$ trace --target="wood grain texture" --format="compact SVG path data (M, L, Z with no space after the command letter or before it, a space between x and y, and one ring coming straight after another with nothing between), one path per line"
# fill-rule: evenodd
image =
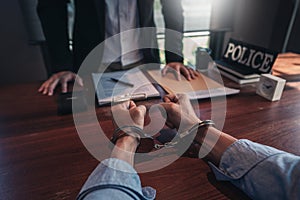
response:
M88 176L99 162L85 148L76 130L72 115L58 116L57 111L56 97L46 97L37 93L38 83L28 83L30 84L0 86L0 199L10 200L21 199L74 199ZM238 138L245 138L281 149L295 154L300 155L300 56L296 54L285 54L279 56L274 68L274 74L287 78L287 82L281 101L271 102L255 94L255 85L239 86L224 78L226 85L241 89L241 94L227 97L226 102L227 107L225 124L223 130ZM157 189L157 199L248 199L242 192L229 183L217 181L206 163L202 160L182 157L170 165L162 169L152 172L140 174L143 186L149 185ZM91 143L94 139L99 123L109 138L112 129L111 113L108 107L102 108L96 108L97 118L99 122L95 123L91 120L93 116L89 114L82 114ZM211 101L202 99L199 103L201 118L207 118L211 117ZM148 107L161 101L157 99L146 102L138 102ZM102 140L94 143L96 150L98 145L107 145Z

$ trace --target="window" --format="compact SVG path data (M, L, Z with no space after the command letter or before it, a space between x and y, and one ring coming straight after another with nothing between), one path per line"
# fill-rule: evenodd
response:
M207 48L209 44L209 33L211 13L212 4L212 0L182 0L182 6L183 6L185 22L184 27L184 35L185 37L183 42L184 44L184 55L186 64L190 63L194 65L195 63L195 52L198 47L202 47ZM161 11L161 7L160 0L155 0L155 8L154 12L155 16L155 20L157 27L164 28L164 22L163 17ZM163 33L158 33L159 37L159 47L163 49L164 42L164 38ZM164 58L163 52L161 52L161 58Z
M182 4L184 12L184 17L185 21L184 28L184 35L185 37L183 42L184 44L184 56L187 60L184 62L188 62L194 65L195 63L195 52L198 47L202 47L207 48L209 44L209 33L211 13L212 4L212 0L182 0ZM164 22L163 17L161 11L161 7L160 0L154 0L154 13L156 25L160 28L164 28ZM74 5L73 0L71 0L68 7L69 19L69 33L71 39L72 37L72 29L74 21ZM163 33L158 33L158 40L159 46L162 50L164 46L164 37ZM161 59L164 63L164 56L162 51L161 54ZM71 42L70 46L71 48L72 44Z

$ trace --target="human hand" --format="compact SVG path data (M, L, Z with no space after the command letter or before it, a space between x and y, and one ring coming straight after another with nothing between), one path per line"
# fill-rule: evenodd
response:
M144 119L146 112L146 107L143 105L136 106L136 104L132 101L125 101L127 102L120 103L113 106L111 107L114 121L114 125L118 127L129 126L135 126L141 129L143 129L144 125Z
M198 73L196 71L189 67L184 66L183 63L179 62L171 62L166 65L162 71L162 75L164 76L169 72L167 71L171 71L175 72L178 81L179 80L180 82L181 78L181 73L189 82L191 79L195 79L198 75ZM173 71L174 70L176 71Z
M171 128L176 128L178 132L182 132L188 130L201 121L196 115L188 97L186 94L178 94L177 96L173 95L167 95L163 98L164 102L164 103L159 104L165 109L167 116L167 120L166 124Z
M40 92L45 95L52 96L54 91L54 90L59 83L61 84L61 89L62 93L66 93L67 91L67 85L69 81L72 81L76 79L78 84L81 86L83 86L83 82L81 78L77 75L74 73L70 71L64 71L53 74L48 80L47 80L42 84L38 90L38 92Z

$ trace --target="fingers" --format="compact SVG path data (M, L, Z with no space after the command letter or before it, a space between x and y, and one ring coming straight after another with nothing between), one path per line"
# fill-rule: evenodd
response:
M134 120L130 123L134 122L133 123L132 125L136 126L142 129L143 129L144 125L145 118L144 120L146 113L146 107L142 105L140 105L134 108L129 111L131 116L131 119Z
M57 81L52 75L48 80L44 82L38 90L39 93L40 91L43 95L47 95L52 96L55 88L58 83L58 79Z
M191 68L188 68L190 76L191 76L191 79L194 79L199 76L198 72Z
M56 79L54 80L49 84L48 91L48 95L51 96L53 95L54 91L54 90L56 87L59 81L59 80Z
M119 109L120 110L122 111L127 110L127 111L129 110L135 106L134 102L131 103L131 101L124 101L126 102L117 103L113 104L111 108L112 112L117 113Z
M140 105L136 108L141 112L142 116L143 118L146 114L147 109L146 108L144 105Z
M66 93L67 91L67 81L62 81L61 84L61 91L62 93Z
M189 81L193 79L194 79L200 75L199 72L198 72L195 70L189 67L185 67L183 64L180 68L181 72L185 77L188 81Z
M72 72L68 71L65 71L54 74L48 80L44 82L38 90L38 92L40 92L46 95L52 96L54 92L55 89L60 82L61 84L61 89L62 93L66 93L67 91L68 82L76 79L77 83L81 86L83 86L83 80L77 75Z
M82 78L80 76L76 75L75 82L79 84L78 85L82 86L83 87L84 86Z
M163 101L167 103L168 103L172 102L172 98L169 96L167 95L163 97Z
M38 92L43 93L44 93L45 88L46 86L46 82L44 82L40 87L38 90Z
M183 106L185 108L192 108L192 106L189 98L187 94L177 94L178 98L178 100L179 104Z
M175 103L180 105L182 109L183 109L188 113L194 113L194 110L191 103L189 98L187 94L180 93L180 94L175 95L171 94L164 96L163 99L165 103ZM167 109L171 109L173 108L169 108Z
M136 106L135 102L131 100L130 102L129 100L129 109L137 108L136 107Z
M61 75L63 76L59 77L58 81L60 82L62 87L61 89L62 91L60 92L65 93L68 91L68 82L75 80L75 78L78 76L72 72L67 72L63 74Z
M135 126L140 128L143 129L144 125L144 121L146 113L146 106L142 105L137 106L134 101L127 101L120 103L116 104L111 107L111 111L113 116L113 120L112 120L115 127L131 126Z
M183 63L177 62L170 62L172 63L168 63L162 71L162 75L165 76L168 71L174 70L173 73L175 73L177 80L181 81L181 74L189 81L196 78L196 77L200 75L193 69L189 67L186 67Z
M163 103L159 104L158 109L161 113L161 114L166 120L166 125L170 128L176 128L179 123L176 122L180 122L180 116L179 117L176 113L178 106L178 105L171 102L172 103ZM179 119L177 119L178 117Z
M42 84L42 85L38 90L38 92L41 92L42 94L52 96L53 94L53 92L55 88L58 83L58 80L57 80L52 77L50 78Z
M166 115L168 112L169 109L170 111L170 107L171 103L160 103L158 107L157 105L157 108L163 115L164 116L166 117Z
M145 115L147 110L145 106L143 105L136 106L135 102L134 101L130 101L129 104L129 110L133 110L139 113L143 118Z
M165 66L162 70L162 76L165 76L167 73L169 67L167 66Z
M38 92L40 92L44 94L44 95L48 93L49 84L51 83L51 77L50 79L46 81L42 84L38 90Z
M176 95L172 94L167 94L169 95L165 95L163 98L163 101L167 103L173 102L176 103L178 102L178 99Z
M165 66L162 71L162 76L164 76L169 72L171 72L175 74L177 80L179 81L181 80L180 67L177 65L173 64L169 64Z
M46 82L44 82L40 87L38 90L38 92L43 92L43 91L45 87Z
M184 76L189 82L191 79L191 77L189 69L187 69L187 68L183 66L181 67L180 68L179 75L180 73L181 72Z
M195 111L188 96L189 95L183 94L178 94L179 103L181 106L184 112L187 113L187 114L193 116L191 115L195 115Z
M176 72L176 76L178 81L181 81L181 71L179 66L176 66L175 68Z

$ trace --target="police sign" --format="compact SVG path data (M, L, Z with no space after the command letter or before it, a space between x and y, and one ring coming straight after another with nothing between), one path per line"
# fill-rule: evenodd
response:
M247 68L247 70L252 69L254 74L255 73L259 74L264 73L268 73L270 72L275 61L277 56L277 53L264 48L252 45L239 41L231 39L230 39L225 52L223 56L223 61L225 60L229 63L234 63L242 66Z

